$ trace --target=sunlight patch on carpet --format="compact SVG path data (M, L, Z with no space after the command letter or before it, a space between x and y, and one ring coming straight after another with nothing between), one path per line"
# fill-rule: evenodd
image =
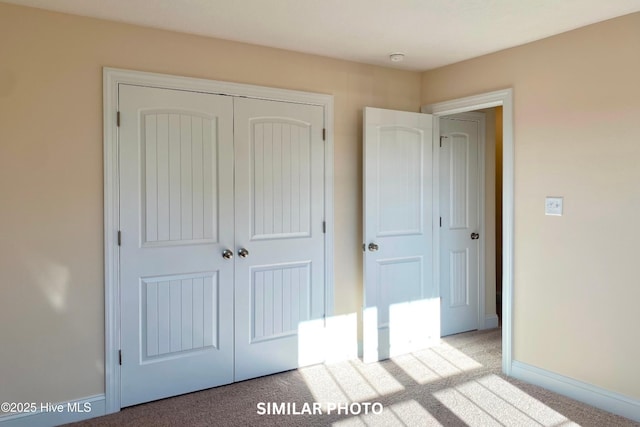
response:
M489 375L484 377L436 392L432 394L455 415L470 426L494 426L507 425L530 426L555 426L570 422L567 418L545 405L496 375Z
M316 402L329 403L363 402L372 401L381 396L392 394L402 391L406 388L378 363L364 364L358 359L333 364L317 365L299 369Z
M435 381L440 380L442 377L435 372L413 354L409 354L400 356L392 358L393 362L397 365L418 384L426 384Z
M438 346L393 358L391 359L419 384L423 384L482 368L481 364L453 347L445 343L440 343Z
M325 365L316 365L314 366L298 369L304 379L307 386L311 392L316 402L319 402L326 406L326 403L348 403L349 399L328 370ZM321 408L326 412L326 407Z
M372 400L380 395L376 391L355 368L348 363L339 363L341 364L327 365L326 367L341 388L352 402L363 402Z
M404 390L405 388L397 379L378 363L365 364L358 359L356 359L349 362L365 379L377 392L379 396L389 395Z

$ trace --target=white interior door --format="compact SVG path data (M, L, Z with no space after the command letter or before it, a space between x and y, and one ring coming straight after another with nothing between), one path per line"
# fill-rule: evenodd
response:
M244 98L235 98L236 209L236 329L235 334L236 356L235 377L236 381L296 368L303 365L322 361L322 354L302 344L319 341L324 323L325 294L324 271L324 146L322 132L324 120L323 107Z
M121 344L122 354L121 379L121 407L233 382L233 262L221 256L224 249L233 247L233 196L232 99L228 97L165 89L119 85L119 108L121 116L119 147L121 248L120 253Z
M442 145L440 152L440 204L442 223L440 234L441 251L440 262L442 308L441 331L442 336L478 329L479 325L479 249L483 238L480 234L480 223L479 194L480 188L479 165L479 118L467 118L463 115L445 117L440 119L440 129Z
M363 357L366 362L374 361L426 347L438 339L440 330L439 291L434 281L434 226L432 204L434 194L433 159L433 120L431 115L369 108L364 109L364 277Z

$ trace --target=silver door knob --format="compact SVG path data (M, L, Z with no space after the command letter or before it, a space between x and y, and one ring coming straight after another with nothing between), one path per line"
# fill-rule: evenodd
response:
M233 253L231 250L227 249L225 249L222 253L222 257L225 259L232 259L233 257Z
M471 233L471 239L474 240L480 239L479 238L479 234L474 232L475 233Z
M243 258L247 258L249 254L249 251L247 249L243 248L241 248L238 252L239 257Z
M374 252L378 250L379 248L380 247L376 244L372 242L368 246L369 251Z

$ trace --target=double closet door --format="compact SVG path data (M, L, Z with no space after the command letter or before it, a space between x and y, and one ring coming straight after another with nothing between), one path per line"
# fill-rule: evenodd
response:
M118 91L120 118L119 137L121 358L121 403L122 407L295 368L301 365L299 330L315 319L323 319L325 303L324 266L324 179L323 108L319 106L120 84Z

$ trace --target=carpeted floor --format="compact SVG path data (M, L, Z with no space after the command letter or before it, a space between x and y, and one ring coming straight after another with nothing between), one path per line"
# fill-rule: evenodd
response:
M630 420L608 413L537 387L501 375L501 338L499 329L465 333L445 338L439 346L426 350L374 364L364 364L359 360L309 367L127 408L118 413L74 424L80 426L322 426L540 426L640 426ZM289 414L273 414L273 412L289 412Z

